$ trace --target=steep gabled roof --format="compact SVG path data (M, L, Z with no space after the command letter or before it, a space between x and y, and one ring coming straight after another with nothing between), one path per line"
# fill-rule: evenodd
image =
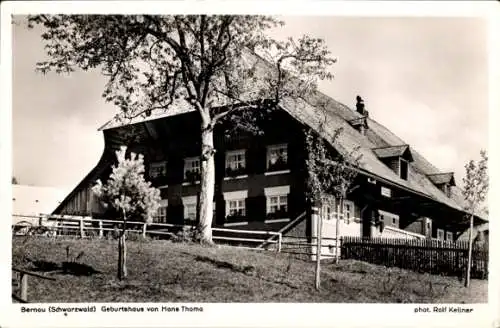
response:
M441 172L414 149L384 126L369 117L365 117L356 111L318 91L312 98L307 101L287 98L282 100L279 105L294 118L318 132L342 154L346 154L358 147L361 156L360 169L413 192L424 196L457 210L463 210L464 206L463 199L459 197L460 189L453 187L450 198L437 187L431 177L448 174ZM105 130L130 124L158 119L194 111L187 103L180 101L167 110L155 110L149 118L139 117L129 120L123 120L118 116L104 125L100 130ZM381 161L381 158L392 155L400 156L406 153L411 157L408 173L408 179L404 180ZM272 66L262 58L254 54L248 53L244 59L250 65L256 65L257 69L256 75L265 75ZM364 119L368 127L364 135L354 128L352 123ZM344 130L333 143L333 137L334 131L340 127ZM314 107L312 103L321 103L323 108Z
M454 173L452 172L448 172L446 173L439 173L429 174L427 175L430 180L436 185L445 184L449 184L453 186L457 185L455 184Z

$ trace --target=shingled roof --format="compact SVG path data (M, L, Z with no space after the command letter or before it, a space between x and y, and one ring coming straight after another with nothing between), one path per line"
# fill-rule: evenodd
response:
M315 96L307 101L287 98L283 99L279 105L295 119L317 131L342 154L347 154L357 146L361 155L360 169L413 192L429 198L455 209L463 211L464 205L460 190L453 186L449 197L435 185L436 178L441 176L445 177L448 173L441 172L414 149L388 129L370 117L365 118L368 128L363 135L350 124L354 120L364 118L360 113L318 91ZM103 125L99 130L106 130L121 126L158 119L194 111L187 103L181 101L167 110L155 110L150 117L137 117L131 120L125 120L118 116ZM381 161L381 157L392 156L400 156L405 152L409 152L412 160L409 164L408 180L404 180ZM254 54L246 54L246 61L258 67L257 74L265 74L272 66L262 58ZM333 132L342 127L343 131L333 143ZM311 103L322 103L322 108L315 107Z

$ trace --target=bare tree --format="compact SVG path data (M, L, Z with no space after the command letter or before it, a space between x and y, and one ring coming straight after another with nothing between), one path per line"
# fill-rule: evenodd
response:
M332 74L327 70L334 61L323 40L306 36L296 40L277 41L267 36L266 31L284 24L269 16L213 16L95 15L40 15L28 17L29 26L40 25L44 27L42 38L46 44L46 50L49 60L38 63L37 69L42 72L53 70L59 73L72 73L76 67L86 70L99 68L108 79L102 96L117 106L127 119L149 115L156 110L168 110L173 107L190 107L199 114L201 147L201 183L198 232L200 242L212 243L213 198L215 181L213 132L216 125L225 121L250 129L254 128L254 113L260 111L265 112L277 108L284 98L306 98L315 91L318 79L332 79Z
M488 170L487 166L488 158L485 150L481 150L480 153L481 158L478 162L471 160L465 165L466 175L463 179L464 184L463 193L466 203L466 209L469 213L470 221L468 240L469 243L468 248L468 255L467 268L465 280L465 287L468 287L470 283L471 268L472 262L473 234L474 224L474 215L478 213L481 205L484 201L488 190L489 185Z
M317 223L317 231L316 280L315 285L318 290L320 287L320 266L322 238L322 221L324 214L321 209L326 205L331 206L336 203L338 204L336 212L336 262L338 263L340 255L338 247L340 224L340 219L344 212L343 200L347 197L348 191L358 173L357 168L362 155L357 155L359 148L354 148L349 152L342 156L329 146L321 134L325 132L324 123L320 125L319 133L310 130L306 134L306 144L307 156L306 165L308 173L308 198L315 206L319 205L320 211ZM343 130L340 128L335 130L331 138L331 142L334 146ZM326 114L324 119L327 120Z

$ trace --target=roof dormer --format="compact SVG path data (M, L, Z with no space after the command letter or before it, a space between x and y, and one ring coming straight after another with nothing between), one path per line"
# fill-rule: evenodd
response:
M411 162L413 162L413 157L411 153L409 145L399 145L397 146L392 146L377 148L372 149L376 156L396 173L400 178L404 180L408 180L409 164Z
M368 130L367 117L368 116L364 116L359 118L358 118L348 121L349 124L363 135L365 135L365 132L367 128Z
M449 197L451 196L451 187L456 185L453 172L446 172L448 173L444 173L428 174L427 176L432 183L444 193Z

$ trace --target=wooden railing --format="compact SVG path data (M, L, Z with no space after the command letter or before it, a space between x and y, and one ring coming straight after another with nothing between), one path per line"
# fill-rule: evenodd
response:
M37 273L28 271L21 269L13 267L12 270L15 274L13 274L12 289L12 298L16 301L22 303L28 303L28 277L30 276L35 277L40 279L49 280L55 281L57 279L50 277L44 276ZM18 296L14 291L18 288ZM19 275L17 279L14 279L15 275Z
M70 236L82 238L89 238L94 237L101 238L105 237L105 233L109 233L116 232L123 223L123 221L99 219L93 219L89 217L80 217L62 216L46 215L43 220L39 220L42 225L31 227L36 231L41 231L45 230L55 232L47 235L52 236ZM236 243L261 243L270 237L277 239L268 243L277 244L276 251L281 252L282 234L279 232L256 230L246 230L219 228L212 228L212 233L222 232L222 235L213 235L213 240ZM166 223L150 223L135 221L126 221L127 233L136 233L142 235L142 237L151 236L161 236L174 237L177 232L187 228L188 230L195 227L188 225L182 225ZM249 238L233 236L227 236L227 234L246 235L255 235L262 236L265 238ZM13 232L15 230L16 224L13 224ZM39 218L39 216L31 216L34 218ZM256 247L246 247L254 249Z
M306 213L305 211L298 216L294 219L292 220L278 231L277 234L279 234L279 235L280 240L282 237L282 233L285 231L300 220L301 220L305 217ZM273 240L277 237L274 235L269 238L259 245L257 247L258 249L263 248L268 245L276 242ZM280 241L280 246L281 244L281 240Z

